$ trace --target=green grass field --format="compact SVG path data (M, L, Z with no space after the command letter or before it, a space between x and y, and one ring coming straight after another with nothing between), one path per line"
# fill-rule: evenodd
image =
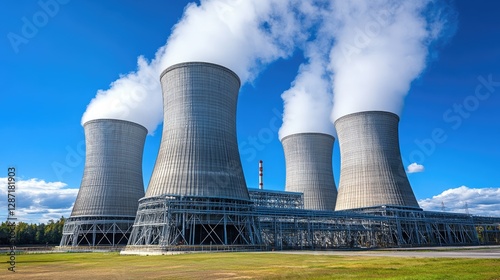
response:
M7 270L9 264L3 263L0 274L0 279L142 279L302 279L500 279L500 259L460 259L438 258L406 258L350 256L343 257L324 255L282 254L268 253L217 253L189 254L162 256L122 256L117 253L55 253L53 254L29 254L17 256L17 272L13 273Z

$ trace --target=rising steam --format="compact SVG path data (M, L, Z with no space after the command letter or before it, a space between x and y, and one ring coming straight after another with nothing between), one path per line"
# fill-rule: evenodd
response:
M429 49L438 39L449 38L454 32L453 11L443 1L401 1L389 0L351 1L314 1L321 11L308 14L315 17L320 23L314 40L308 42L309 51L304 54L311 64L302 65L291 88L283 93L284 107L283 125L280 130L280 138L290 134L304 132L321 132L331 134L333 127L331 122L344 115L362 111L380 110L399 114L403 106L404 97L408 93L411 83L424 70L428 60ZM333 88L333 109L331 104ZM327 70L323 69L326 64Z
M266 64L280 58L285 58L292 53L298 41L302 38L298 17L294 16L298 8L303 5L288 1L205 0L199 5L192 3L186 7L183 17L174 27L166 45L160 48L150 63L139 57L137 71L126 75L111 84L110 90L98 90L96 97L92 100L82 118L82 124L92 119L109 118L128 120L144 125L151 134L162 121L162 95L159 82L159 75L167 67L180 62L195 61L211 62L225 66L236 72L243 83L253 80Z
M331 9L330 1L316 2L311 2L307 8L303 8L303 14L307 18L310 40L305 44L304 53L307 62L301 65L297 75L290 88L281 95L284 103L283 124L279 131L279 138L281 139L287 135L299 133L323 133L333 135L334 130L329 118L333 107L331 84L329 77L330 73L327 72L329 50L332 48L333 38L331 35L329 21L331 13Z
M411 83L425 68L428 58L430 46L452 29L449 21L450 10L440 1L350 0L271 0L261 1L239 0L202 0L200 5L189 3L181 20L175 25L165 46L160 47L151 63L139 56L137 70L121 77L106 90L99 90L82 117L82 124L92 119L109 118L128 120L144 125L151 135L162 120L162 96L158 77L165 68L177 63L191 61L211 62L225 66L236 72L243 83L253 80L266 65L278 59L288 57L299 47L304 53L305 60L290 88L281 95L284 101L283 125L280 130L280 138L293 133L314 132L333 134L333 126L331 122L344 115L360 111L377 110L387 111L399 114Z
M405 96L408 92L412 81L420 75L426 66L429 52L429 47L449 29L446 8L442 2L434 1L406 1L379 0L375 1L335 1L332 11L335 22L332 29L332 34L335 39L335 44L330 54L330 69L333 73L334 104L332 116L333 121L347 114L363 111L377 110L391 112L399 114L402 109Z
M313 61L311 63L301 65L298 75L293 83L291 88L283 93L282 96L284 103L283 124L279 131L279 135L280 139L288 135L298 133L311 132L333 134L333 127L328 117L332 109L332 97L329 90L329 86L328 82L325 78L324 67L321 62Z

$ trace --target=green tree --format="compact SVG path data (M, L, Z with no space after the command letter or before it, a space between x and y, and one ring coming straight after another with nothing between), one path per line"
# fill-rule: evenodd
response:
M37 224L29 224L22 222L16 223L15 232L15 244L18 245L47 244L58 244L62 237L62 231L64 224L66 218L62 217L58 221L50 220L47 224L43 223ZM7 222L2 222L0 225L0 245L10 245L10 234L11 228L9 227Z
M10 244L10 227L9 227L7 222L2 222L0 226L0 245L6 245Z

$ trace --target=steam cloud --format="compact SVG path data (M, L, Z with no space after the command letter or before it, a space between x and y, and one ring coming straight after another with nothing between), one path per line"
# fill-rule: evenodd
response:
M430 46L453 28L447 26L450 10L444 3L435 1L403 1L380 0L376 1L334 1L333 16L336 21L333 25L332 33L336 42L330 54L330 62L329 66L333 74L334 104L332 116L332 121L347 114L363 111L378 110L391 112L399 114L403 106L404 98L408 92L412 81L419 76L426 66Z
M282 96L284 103L283 124L279 131L279 135L280 139L288 135L298 133L311 132L333 134L333 126L328 118L332 109L332 97L329 88L329 84L325 76L326 75L324 64L314 59L310 63L301 65L298 75L292 84L292 88L284 92Z
M317 31L309 33L311 39L305 44L304 53L307 63L302 64L299 69L297 77L292 83L292 87L286 91L281 96L284 103L283 124L279 131L279 139L291 134L310 132L330 134L334 135L334 129L329 119L333 105L332 100L332 96L331 83L329 79L330 74L327 70L328 62L328 51L332 48L333 39L325 19L329 18L331 12L328 5L320 5L310 5L303 9L303 14L311 19L305 21L309 23L308 29ZM323 4L329 4L325 0Z
M141 56L138 60L138 70L123 76L111 84L110 90L98 90L96 97L92 100L82 118L82 124L92 119L109 118L127 120L144 125L151 135L162 120L162 97L159 80L159 76L164 69L179 62L196 61L210 62L225 66L237 73L243 83L253 80L265 65L277 59L289 56L301 38L299 17L293 16L301 5L290 1L205 0L199 5L192 3L186 7L183 17L174 27L166 45L158 49L154 59L149 63Z
M283 125L280 130L280 138L290 134L304 132L319 132L333 134L333 122L340 117L354 112L377 110L399 114L402 108L404 98L409 90L411 82L422 72L426 65L430 47L439 39L443 39L443 35L452 36L453 26L452 11L444 2L430 1L405 1L385 0L355 1L332 0L314 2L316 10L307 15L315 18L320 23L316 27L317 32L311 36L314 40L308 42L305 54L310 64L302 65L291 88L283 93L284 107Z
M249 1L245 0L202 0L200 4L188 4L182 18L174 27L165 45L159 48L153 60L149 62L142 56L138 58L138 69L114 81L108 90L99 90L82 117L82 124L93 119L108 118L128 120L144 125L151 135L162 120L162 97L159 80L160 73L166 68L174 64L189 61L203 61L223 65L236 72L243 83L252 81L266 65L280 58L287 58L299 47L304 53L306 62L300 66L298 73L290 88L282 94L284 105L283 124L279 133L281 138L292 133L315 132L334 134L332 122L346 114L369 110L379 110L399 113L411 83L425 68L430 47L447 29L448 13L441 2L431 1L412 1L378 0L365 1L321 0L310 1L292 0Z

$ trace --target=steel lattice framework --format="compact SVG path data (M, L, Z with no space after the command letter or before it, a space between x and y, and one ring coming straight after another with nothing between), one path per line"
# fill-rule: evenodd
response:
M69 246L73 247L84 246L123 246L127 244L134 220L132 217L94 217L90 216L88 217L72 217L67 219L64 224L62 238L60 246Z
M130 240L125 253L209 250L244 250L299 249L318 250L340 248L376 248L422 246L473 245L486 244L500 244L500 218L476 216L454 213L423 211L418 208L397 206L381 206L342 211L320 211L303 209L301 194L276 191L249 189L250 196L256 202L211 198L168 196L142 199Z
M262 243L255 225L253 208L251 201L230 199L192 196L179 196L166 195L141 199L129 243L129 249L152 250L174 250L193 249L197 246L210 246L248 248L252 248L257 244Z
M274 208L299 209L304 209L304 204L303 193L297 192L288 192L267 190L257 189L248 189L250 198L253 203L255 207Z

